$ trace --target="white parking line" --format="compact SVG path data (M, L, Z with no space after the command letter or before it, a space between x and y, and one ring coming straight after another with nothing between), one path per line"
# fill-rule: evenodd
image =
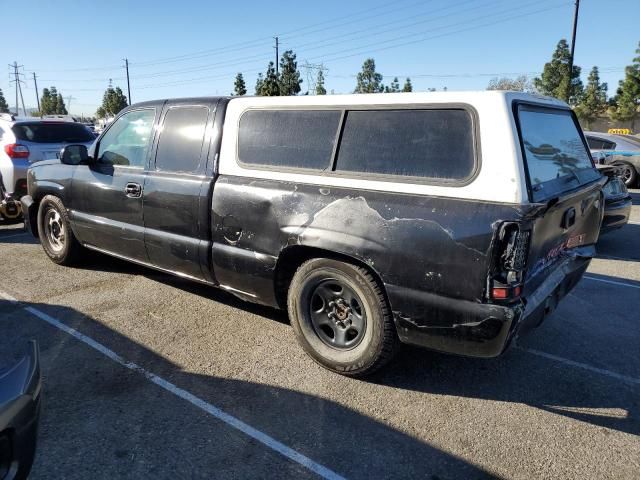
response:
M624 375L608 370L595 367L579 362L574 361L569 359L544 352L534 349L517 346L518 349L534 355L559 362L576 367L596 373L628 383L640 385L640 379L635 378Z
M622 286L633 288L640 289L640 285L629 284L629 283L610 280L594 277L587 275L583 275L583 278L595 281Z
M330 480L345 480L342 476L322 465L315 462L302 454L218 408L185 390L150 372L135 363L126 360L102 344L72 328L55 318L33 307L27 306L23 308L33 315L77 339L128 369L142 374L150 381L155 384L197 407L228 425L238 430L257 441L324 478ZM0 291L0 297L12 302L20 304L19 300L4 292Z

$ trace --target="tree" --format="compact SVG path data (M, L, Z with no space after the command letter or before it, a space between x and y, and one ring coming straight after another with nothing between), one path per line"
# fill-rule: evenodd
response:
M514 79L506 77L499 78L497 77L491 79L487 87L487 90L505 90L525 92L532 92L535 90L533 86L526 75L521 75Z
M9 107L3 94L2 90L0 88L0 113L9 113Z
M262 73L259 73L257 78L256 80L255 91L255 95L260 95L263 88L264 82L264 78Z
M280 69L278 81L279 83L279 94L283 96L288 96L297 95L301 90L302 79L300 77L300 73L297 68L296 56L292 50L287 50L282 54L280 62Z
M382 75L376 72L375 63L374 59L370 58L365 60L361 71L357 76L357 86L353 93L378 93L384 91L384 88L382 84Z
M412 84L410 78L407 77L402 90L404 92L412 92L413 90Z
M576 106L575 111L580 120L585 122L587 129L590 129L591 122L606 111L607 107L607 84L600 82L598 67L594 66L589 75L587 85L581 98L580 103Z
M566 40L562 38L558 43L550 62L546 63L541 78L534 78L534 85L537 90L544 95L552 96L573 105L577 104L582 93L582 83L580 80L580 75L581 71L580 67L574 65L570 76L569 71L570 50Z
M616 105L612 110L612 116L615 120L624 121L631 121L631 129L634 130L636 117L639 111L640 101L640 42L638 47L635 52L638 56L633 59L632 65L627 66L625 70L625 76L624 80L620 81L620 85L617 92L616 101Z
M62 95L57 90L55 86L51 86L50 88L44 88L40 102L40 114L43 115L60 114L64 115L68 114Z
M326 95L327 93L326 89L324 85L324 74L322 69L319 69L318 72L316 85L315 92L316 95Z
M54 109L54 105L52 103L52 98L50 92L48 88L44 88L40 102L41 107L40 108L41 114L44 115L48 114L52 114Z
M115 115L128 106L127 98L123 93L120 87L114 87L109 86L103 96L102 106L97 109L96 114L97 118L103 118Z
M262 96L280 96L280 86L278 76L275 71L274 62L269 62L266 74L263 80L259 74L257 85L256 83L256 94Z
M238 73L235 79L234 86L234 95L238 96L242 96L246 94L248 92L247 91L244 79L242 73Z
M58 114L67 115L68 113L66 106L63 99L62 94L58 93L56 98L55 105L55 113Z
M400 91L399 82L397 77L394 77L394 78L390 86L386 87L385 88L385 92L388 93L395 93Z

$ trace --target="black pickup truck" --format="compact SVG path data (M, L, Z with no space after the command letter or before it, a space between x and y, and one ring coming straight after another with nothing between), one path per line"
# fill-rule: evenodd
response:
M367 375L388 361L401 342L461 355L488 357L500 355L517 335L540 323L580 279L594 253L603 211L601 175L597 172L573 113L564 103L549 98L510 92L451 92L310 97L270 97L192 98L141 103L125 108L89 149L81 145L65 146L58 159L38 162L28 172L28 195L22 198L25 221L54 263L69 265L79 260L87 248L224 289L246 300L288 310L295 333L305 350L321 365L346 375Z

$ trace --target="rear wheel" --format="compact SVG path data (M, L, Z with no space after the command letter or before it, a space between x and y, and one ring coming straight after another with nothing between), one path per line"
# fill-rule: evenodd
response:
M318 363L329 370L351 376L364 376L372 373L390 360L397 349L399 343L389 309L381 287L371 273L361 267L331 259L317 258L305 262L294 275L288 293L288 308L291 322L298 340L307 353Z
M637 179L637 173L633 165L625 162L622 162L614 164L621 168L621 176L626 186L631 188L635 186Z
M62 265L72 265L78 261L82 252L82 247L76 239L71 229L67 211L62 202L58 197L47 195L41 200L38 212L38 232L39 238L45 252L53 262Z

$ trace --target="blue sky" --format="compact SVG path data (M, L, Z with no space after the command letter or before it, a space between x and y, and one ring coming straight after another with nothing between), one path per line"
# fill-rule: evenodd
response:
M11 22L4 24L5 40L1 55L4 65L17 61L25 74L23 90L27 107L36 106L32 72L37 72L39 89L53 85L67 97L71 95L71 113L93 115L110 80L126 92L123 57L130 60L131 95L134 102L165 97L230 94L236 72L243 72L251 94L258 74L274 56L274 35L281 37L281 50L293 49L301 66L305 61L326 66L326 88L339 94L353 91L356 75L366 57L373 57L387 84L395 77L411 77L415 91L430 88L457 90L484 89L493 75L535 74L542 69L560 38L571 38L573 0L421 0L320 1L236 2L184 0L178 2L111 0L107 2L59 0L55 2L33 0L20 2L18 26L11 34ZM583 68L583 81L593 65L598 65L613 94L640 41L640 0L582 0L576 46L575 63ZM0 85L10 105L15 104L15 91L8 74L0 78ZM1 12L9 13L18 5L14 1L0 0ZM303 69L303 92L308 84Z

